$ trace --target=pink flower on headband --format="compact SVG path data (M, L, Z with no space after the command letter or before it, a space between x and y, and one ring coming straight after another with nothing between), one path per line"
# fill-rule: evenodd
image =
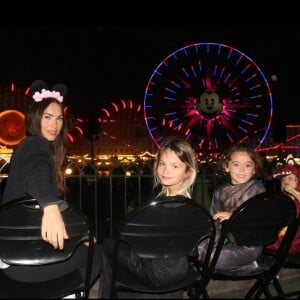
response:
M54 98L58 100L56 101L63 102L63 96L61 96L60 92L56 91L51 91L44 89L42 89L41 92L35 92L33 96L31 97L33 98L35 102L39 102L46 98Z

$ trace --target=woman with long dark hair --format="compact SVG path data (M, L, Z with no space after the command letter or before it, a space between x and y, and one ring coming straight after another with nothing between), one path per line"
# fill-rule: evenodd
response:
M63 249L65 240L69 238L61 212L69 206L63 199L64 193L63 175L62 166L67 153L66 142L67 125L63 107L63 99L67 91L65 84L57 84L50 91L45 81L37 80L31 84L32 101L29 105L26 114L26 120L27 136L16 148L10 163L8 177L3 196L3 202L8 202L20 197L29 196L36 199L43 212L41 223L41 238L57 249ZM62 276L75 270L80 270L83 278L85 275L88 246L81 244L69 259L61 263L36 266L19 266L7 265L5 271L7 275L20 281L33 282L50 280ZM92 284L101 272L101 250L99 245L95 242L94 260L91 280Z

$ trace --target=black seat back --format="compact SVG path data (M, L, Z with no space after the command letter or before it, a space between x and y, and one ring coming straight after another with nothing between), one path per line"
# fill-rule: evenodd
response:
M269 193L265 192L255 196L243 203L233 214L229 221L225 224L224 229L225 231L233 233L235 240L238 245L252 246L265 245L273 242L277 239L279 231L284 227L292 223L295 219L296 214L295 210L295 206L292 200L286 195L282 193Z
M203 239L215 234L214 220L206 209L195 204L193 200L183 197L175 196L177 197L169 197L153 201L143 206L129 214L121 224L119 232L119 239L128 243L132 246L140 257L149 258L164 258L185 256L190 254L197 244Z
M69 238L65 243L63 250L55 249L41 238L41 224L42 212L35 199L28 197L24 197L11 201L0 206L0 259L8 264L23 265L40 265L59 262L68 259L72 254L77 245L83 241L89 239L89 228L86 217L78 210L73 207L68 208L62 212Z
M284 240L285 242L281 244L280 250L277 251L276 255L280 260L286 255L294 233L294 226L296 218L296 208L292 199L286 195L280 192L273 193L269 192L264 192L249 199L240 206L232 215L230 219L223 222L221 237L216 249L214 260L217 260L226 238L229 235L233 236L236 243L242 246L264 246L273 243L278 237L279 232L285 227L288 226L289 230Z
M214 220L207 209L197 204L191 199L181 196L175 196L156 199L137 208L129 214L120 225L117 235L114 252L114 258L111 289L111 293L112 297L116 296L116 292L124 290L146 293L166 293L190 287L196 282L202 285L202 278L206 278L206 273L209 266L210 258L214 243L216 230ZM179 282L170 282L167 286L157 287L150 283L148 284L140 282L135 276L131 276L128 272L124 271L122 265L118 265L118 253L119 245L124 242L129 244L130 246L139 257L149 259L159 259L168 258L187 257L188 265L188 270L186 276ZM201 267L201 272L195 268L195 261L198 255L197 245L204 240L208 240L208 249L205 258L205 262ZM204 284L207 282L203 280Z

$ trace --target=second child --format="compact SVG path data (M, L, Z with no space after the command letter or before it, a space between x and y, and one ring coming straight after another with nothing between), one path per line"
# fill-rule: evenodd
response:
M225 153L225 157L221 164L222 170L228 181L215 189L213 196L210 211L216 223L217 234L216 243L220 236L221 224L224 220L229 219L234 211L243 203L252 197L261 193L265 192L265 187L263 183L259 178L263 169L263 157L249 146L241 144L235 144ZM262 246L239 246L228 237L227 243L223 246L216 264L216 269L229 270L238 269L242 267L250 267L260 257L262 250ZM203 243L198 246L199 260L201 261L206 252L206 245Z

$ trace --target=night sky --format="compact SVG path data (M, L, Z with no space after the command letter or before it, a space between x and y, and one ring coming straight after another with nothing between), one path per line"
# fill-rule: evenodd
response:
M173 52L190 44L205 42L213 42L222 43L233 47L243 52L257 64L266 77L272 89L274 110L274 119L287 124L300 124L300 99L298 94L300 62L300 28L291 26L230 27L222 26L211 27L205 26L154 26L102 26L97 26L0 26L1 45L0 50L0 88L14 82L19 86L29 86L34 79L43 79L51 85L61 82L65 83L69 89L66 101L75 114L86 115L109 102L125 98L129 98L137 102L143 103L144 94L148 80L161 61ZM271 74L277 74L277 82L271 80Z

